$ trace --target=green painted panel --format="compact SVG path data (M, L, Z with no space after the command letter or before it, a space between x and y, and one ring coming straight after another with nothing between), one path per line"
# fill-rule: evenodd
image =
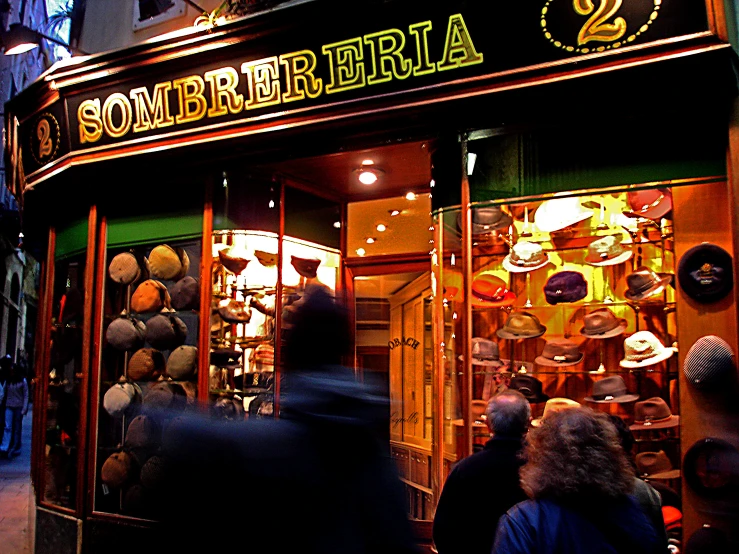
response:
M72 222L61 228L57 228L56 243L55 259L60 260L83 252L86 250L88 234L88 219L84 218Z
M203 215L200 211L196 213L191 212L150 215L139 217L111 218L108 223L108 248L113 248L138 245L154 241L181 240L192 238L198 238L202 235Z

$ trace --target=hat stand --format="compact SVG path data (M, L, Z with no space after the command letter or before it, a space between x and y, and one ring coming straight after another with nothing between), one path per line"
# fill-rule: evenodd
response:
M530 296L531 276L530 272L526 272L525 277L526 300L526 301L523 307L526 308L531 308L533 305Z

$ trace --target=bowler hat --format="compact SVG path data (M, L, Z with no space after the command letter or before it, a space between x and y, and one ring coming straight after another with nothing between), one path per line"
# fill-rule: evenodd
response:
M504 325L496 331L498 337L506 339L526 339L539 337L546 332L546 328L535 315L527 312L513 312L508 317Z
M534 377L527 375L516 375L512 377L508 386L511 389L519 391L530 403L539 403L549 400L549 396L543 393L543 386L542 382Z
M556 398L551 398L546 401L542 416L531 421L531 425L535 427L540 426L542 422L553 414L569 409L577 408L582 406L577 402L568 398L560 397L554 397Z
M129 361L128 370L128 377L136 381L145 380L156 380L165 371L165 360L163 354L154 348L144 347L135 352Z
M160 440L160 431L159 427L151 417L142 414L133 418L127 428L125 438L125 446L133 449L150 447L158 444Z
M108 486L115 489L121 488L131 477L132 465L132 460L129 454L125 452L116 452L109 456L103 464L101 471L101 481Z
M587 254L585 260L589 265L598 266L608 266L620 264L630 259L633 254L632 250L624 249L621 243L622 239L620 235L610 235L595 240L589 244Z
M162 310L164 308L170 308L170 295L165 285L159 281L152 279L148 279L138 285L131 298L131 309L135 312L143 313L144 312L154 312Z
M197 372L198 350L196 346L181 345L171 352L167 361L166 368L167 375L173 379L178 380L186 380L191 378Z
M722 384L728 377L736 371L736 363L735 356L731 347L727 342L715 335L708 335L700 338L693 344L686 355L683 365L683 371L688 382L697 388L708 389Z
M307 278L315 278L317 275L317 270L322 260L314 257L308 258L299 257L293 255L291 258L291 264L300 275Z
M247 323L250 321L252 314L250 307L243 301L232 299L224 299L218 303L218 313L223 320L229 323Z
M152 249L149 255L145 260L151 276L161 279L168 280L177 280L185 276L188 272L190 263L189 258L184 249L180 248L174 248L167 244L161 244Z
M153 386L144 397L143 404L144 408L150 413L155 413L161 411L166 413L184 410L187 404L187 396L185 390L179 383L168 381L159 381Z
M549 277L544 287L545 299L549 304L554 305L561 303L569 303L581 300L587 296L587 283L584 278L583 274L575 271L562 271Z
M472 235L478 236L487 234L496 230L505 228L510 226L512 222L511 216L502 210L501 206L489 206L485 207L475 207L471 209L471 227ZM457 216L458 228L462 229L461 220L462 215L460 211Z
M655 220L664 217L672 208L672 197L669 189L645 189L647 190L631 191L627 193L627 199L630 210L623 213L629 217L640 217Z
M117 417L131 414L137 406L141 405L142 397L142 393L140 388L137 384L128 382L121 382L115 384L106 391L103 400L103 406L107 413L113 417Z
M646 267L641 267L633 273L627 276L626 280L628 288L623 295L628 299L637 302L647 299L661 293L664 289L672 280L672 275L661 275Z
M124 252L117 255L112 259L108 269L109 276L114 282L125 285L129 285L137 280L141 274L140 266L134 254L130 252Z
M219 250L218 253L219 259L222 265L229 271L235 274L239 274L245 270L250 260L247 257L247 252L243 247L237 246L232 246Z
M546 266L549 262L549 258L542 248L539 244L525 241L521 241L513 245L509 254L504 258L502 262L504 269L512 273L522 273L532 271Z
M664 451L661 450L657 452L641 452L636 455L635 460L638 476L651 479L662 479L666 480L680 478L680 469L674 469L671 462Z
M554 198L544 201L536 210L534 217L534 222L538 229L544 232L555 232L590 218L594 213L590 210L584 210L578 197L564 197L562 198Z
M173 285L171 291L171 304L174 309L179 310L195 310L199 309L200 289L197 279L191 276L185 276Z
M473 305L495 307L510 306L515 301L516 297L514 293L509 290L505 282L500 278L490 273L483 273L474 277L471 285Z
M659 363L671 357L677 350L673 347L665 347L659 339L654 334L649 331L639 331L624 339L624 346L625 358L620 361L620 366L631 369L649 366Z
M110 323L106 331L106 340L112 347L118 350L132 350L138 348L143 344L147 329L146 325L142 321L125 317L121 317L114 320Z
M624 333L628 325L626 319L616 317L614 313L608 308L600 308L584 316L584 325L579 332L585 337L597 339L604 339L617 336Z
M639 395L628 392L626 384L622 376L617 375L605 377L593 383L591 395L585 398L586 401L597 403L622 403L631 402L639 399Z
M575 365L582 361L584 355L579 349L578 345L569 339L563 338L556 338L547 341L541 354L534 359L537 364L552 367L565 367Z
M631 430L652 430L670 428L675 427L679 425L679 416L672 415L670 408L662 398L658 397L653 397L646 400L636 403L634 407L634 423L630 427Z
M489 366L500 367L504 365L499 356L499 348L497 343L491 340L479 337L473 337L471 342L472 346L471 351L472 365L483 366ZM459 360L463 360L463 356L459 356Z
M176 316L163 314L158 314L147 321L146 328L146 341L153 347L162 350L171 350L184 343L188 333L187 327L183 321Z
M691 248L684 253L678 264L678 281L685 294L700 303L708 303L715 302L725 297L733 289L733 265L731 255L719 246L708 243L702 243Z

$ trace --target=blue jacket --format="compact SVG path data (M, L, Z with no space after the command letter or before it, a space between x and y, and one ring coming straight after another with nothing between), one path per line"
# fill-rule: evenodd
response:
M644 554L663 553L664 551L654 527L632 497L626 497L616 501L604 501L594 506L582 507L566 507L552 500L529 500L518 504L512 508L500 519L492 554Z

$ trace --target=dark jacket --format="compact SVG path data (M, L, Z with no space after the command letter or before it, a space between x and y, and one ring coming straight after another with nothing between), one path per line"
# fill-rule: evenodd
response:
M668 552L668 539L662 509L662 500L660 495L652 485L640 479L635 477L633 495L635 499L649 519L657 532L658 536L663 547L662 552Z
M595 505L568 507L552 500L530 500L517 504L500 519L492 554L660 554L664 552L656 531L633 497L624 497L615 501L603 501Z
M462 553L467 554L489 554L493 543L497 520L512 506L527 498L520 486L518 472L523 462L518 455L522 448L522 439L511 437L493 437L485 446L483 450L460 461L453 469L445 482L435 514L433 529L434 542L440 554Z

